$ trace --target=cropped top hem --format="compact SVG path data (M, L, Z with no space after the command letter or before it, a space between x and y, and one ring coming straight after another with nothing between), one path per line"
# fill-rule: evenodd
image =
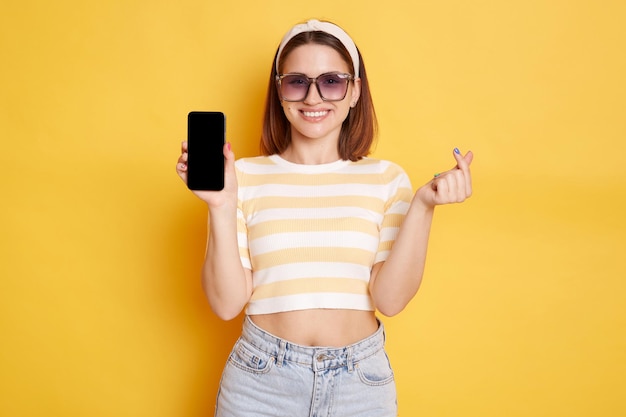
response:
M311 299L311 296L302 295L286 297L278 297L267 300L260 300L254 303L248 304L245 311L246 315L255 315L304 310L325 309L345 310L376 311L370 297L365 298L348 294L324 294L323 299Z

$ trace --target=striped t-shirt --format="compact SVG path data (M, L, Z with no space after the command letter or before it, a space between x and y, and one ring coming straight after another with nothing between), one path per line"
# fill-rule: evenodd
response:
M329 164L305 165L291 163L276 155L266 157L244 158L235 162L239 191L238 214L238 237L240 254L243 266L252 270L253 292L245 312L250 315L309 309L349 309L373 311L374 307L368 288L372 266L376 263L386 260L412 197L412 189L408 176L401 167L388 161L365 158L356 162L341 160Z

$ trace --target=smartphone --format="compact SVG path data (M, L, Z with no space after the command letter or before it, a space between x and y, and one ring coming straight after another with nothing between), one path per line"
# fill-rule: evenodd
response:
M221 112L192 111L188 115L188 134L187 187L192 190L207 190L218 191L224 189L224 163L223 146L225 142L225 115Z

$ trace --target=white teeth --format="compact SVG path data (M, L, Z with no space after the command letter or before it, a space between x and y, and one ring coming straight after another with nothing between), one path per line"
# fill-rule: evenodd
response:
M303 116L316 118L317 117L321 117L327 114L329 112L327 111L308 112L306 112L306 111L302 113L305 115Z

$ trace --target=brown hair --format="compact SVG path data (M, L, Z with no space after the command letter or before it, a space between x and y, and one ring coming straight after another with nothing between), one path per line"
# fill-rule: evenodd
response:
M360 97L355 107L350 109L349 115L343 123L340 133L338 147L339 154L342 159L356 161L368 155L377 133L377 122L364 64L359 50L361 88ZM290 124L284 113L277 87L276 78L276 63L277 55L273 61L267 93L261 142L261 152L265 155L280 154L287 148L291 141L291 135ZM316 44L329 46L336 50L354 74L354 68L349 52L337 38L325 32L319 31L302 32L292 38L285 46L280 56L279 69L291 51L300 46L308 44Z

